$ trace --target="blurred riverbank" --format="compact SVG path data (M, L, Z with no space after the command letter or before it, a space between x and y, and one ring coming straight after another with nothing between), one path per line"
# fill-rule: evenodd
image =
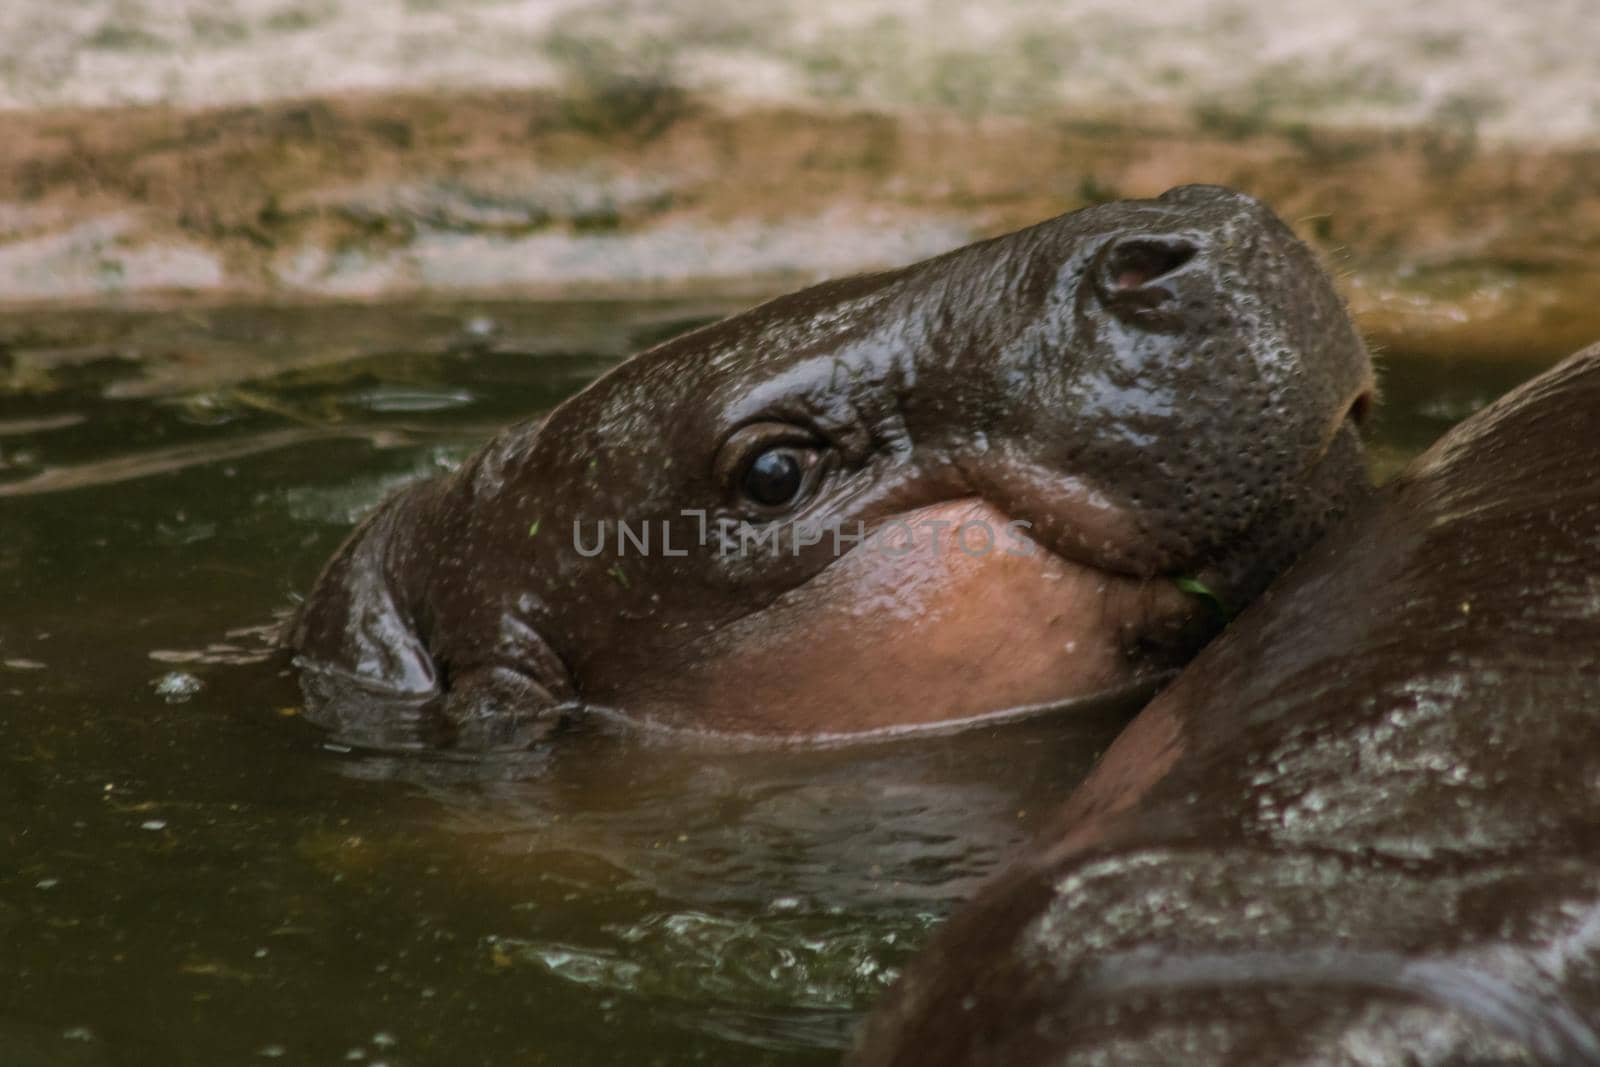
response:
M0 12L0 223L0 305L393 299L415 293L553 298L761 295L825 276L903 263L1101 199L1151 195L1188 180L1226 183L1264 197L1343 273L1353 308L1378 343L1505 351L1522 338L1575 346L1600 332L1600 94L1587 58L1600 40L1600 8L1556 2L1529 13L1476 1L1446 13L1409 4L1185 1L1153 13L1087 0L1047 5L1015 0L981 12L942 2L795 5L506 0L473 3L241 0L219 3L92 0L70 10L25 0Z

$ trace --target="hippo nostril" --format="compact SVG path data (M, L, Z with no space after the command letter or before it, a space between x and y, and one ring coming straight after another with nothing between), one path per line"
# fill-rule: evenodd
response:
M1211 292L1209 272L1202 269L1205 261L1202 244L1194 238L1172 234L1146 233L1112 238L1096 254L1093 266L1094 289L1102 305L1114 315L1142 329L1164 330L1178 327L1184 306L1204 307Z
M1104 252L1102 277L1108 293L1132 292L1144 289L1178 270L1193 259L1200 251L1190 239L1174 236L1141 236L1116 240Z

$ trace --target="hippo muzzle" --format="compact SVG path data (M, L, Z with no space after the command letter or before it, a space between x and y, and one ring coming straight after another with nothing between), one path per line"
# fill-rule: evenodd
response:
M1355 426L1374 390L1368 355L1315 257L1258 201L1217 187L1182 187L1153 200L1100 205L899 270L820 284L675 339L629 359L543 418L508 428L453 474L400 492L357 529L321 575L287 637L298 656L312 717L359 739L481 747L525 744L589 708L676 728L774 738L852 735L972 720L1011 710L1145 697L1367 487Z

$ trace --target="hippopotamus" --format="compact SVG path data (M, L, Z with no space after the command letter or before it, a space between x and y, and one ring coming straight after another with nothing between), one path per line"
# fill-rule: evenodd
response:
M1127 726L1037 841L944 927L869 1022L852 1065L1271 1064L1600 1064L1600 476L1600 345L1581 353L1458 426L1304 557Z
M1357 425L1373 396L1372 364L1333 287L1311 252L1259 201L1218 187L1189 186L1152 199L1098 205L901 269L818 284L636 354L540 419L509 427L451 475L410 487L377 508L328 563L289 630L312 718L348 734L469 749L528 746L592 710L677 730L765 738L849 736L962 722L1023 709L1142 700L1368 488Z

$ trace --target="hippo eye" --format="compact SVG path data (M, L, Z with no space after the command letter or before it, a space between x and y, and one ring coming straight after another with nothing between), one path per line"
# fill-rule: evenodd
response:
M747 425L736 430L723 445L716 460L716 476L731 494L763 513L799 507L813 494L830 464L825 460L829 453L813 432L791 424L769 422Z
M779 507L789 504L797 497L804 486L809 451L788 446L769 449L758 454L746 469L742 480L741 489L746 497L764 507Z

